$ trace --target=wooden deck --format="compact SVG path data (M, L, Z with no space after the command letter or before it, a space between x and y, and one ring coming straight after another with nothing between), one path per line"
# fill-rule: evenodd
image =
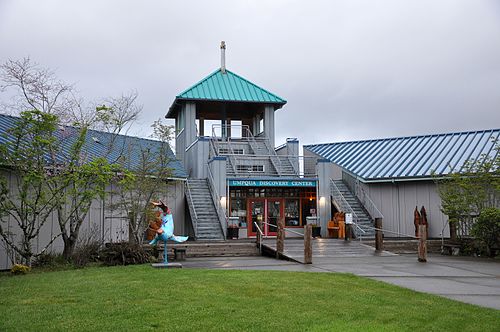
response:
M317 238L312 240L313 248L313 253L312 257L313 261L324 258L355 257L380 256L390 256L395 254L386 251L376 252L374 248L358 241L347 241L339 239L329 239ZM304 262L304 240L290 238L285 240L284 251L283 258L302 263ZM262 245L269 251L276 253L276 238L267 238L269 239L264 239Z

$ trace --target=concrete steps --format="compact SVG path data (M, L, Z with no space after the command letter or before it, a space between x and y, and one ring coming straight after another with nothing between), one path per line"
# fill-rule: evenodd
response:
M211 240L209 241L223 240L224 238L223 234L216 210L213 201L208 183L206 179L189 179L187 185L189 188L189 193L186 189L186 196L195 234L195 238L198 240Z
M173 260L174 256L174 248L179 249L181 248L186 250L186 258L197 257L240 257L259 256L260 254L255 242L255 240L228 240L226 241L189 241L182 243L173 243L169 242L167 245L168 255L168 260ZM163 252L163 245L160 245L156 248L161 256ZM153 250L151 246L145 245L148 250Z
M373 238L376 232L370 227L373 227L373 221L361 203L357 198L343 182L342 180L334 180L335 184L347 202L351 207L354 212L358 217L358 221L357 222L359 227L364 230L363 237Z

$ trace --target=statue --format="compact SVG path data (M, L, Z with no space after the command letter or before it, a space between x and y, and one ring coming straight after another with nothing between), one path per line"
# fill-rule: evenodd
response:
M162 221L161 227L156 231L157 233L155 237L149 244L152 245L156 245L159 240L164 241L164 264L168 264L167 253L167 240L172 240L181 243L187 241L188 237L186 236L178 236L174 235L174 228L173 217L170 209L160 200L157 202L152 201L153 205L160 208L163 212L161 217Z

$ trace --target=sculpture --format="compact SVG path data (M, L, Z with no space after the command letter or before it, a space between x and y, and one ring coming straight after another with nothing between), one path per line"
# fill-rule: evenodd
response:
M166 264L168 263L167 254L167 240L172 240L180 243L184 242L189 238L186 236L178 236L174 235L174 228L173 217L170 209L160 200L157 202L152 202L153 205L160 208L163 211L161 219L162 219L162 224L160 228L156 231L157 233L155 237L149 244L152 245L156 245L159 240L164 241L164 263Z

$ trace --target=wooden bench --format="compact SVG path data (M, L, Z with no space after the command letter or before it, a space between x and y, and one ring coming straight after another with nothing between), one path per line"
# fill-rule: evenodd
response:
M174 260L179 261L185 261L186 257L186 249L184 248L173 248L174 254Z
M442 254L446 255L450 255L457 256L460 254L461 246L460 244L454 244L447 243L443 244Z

